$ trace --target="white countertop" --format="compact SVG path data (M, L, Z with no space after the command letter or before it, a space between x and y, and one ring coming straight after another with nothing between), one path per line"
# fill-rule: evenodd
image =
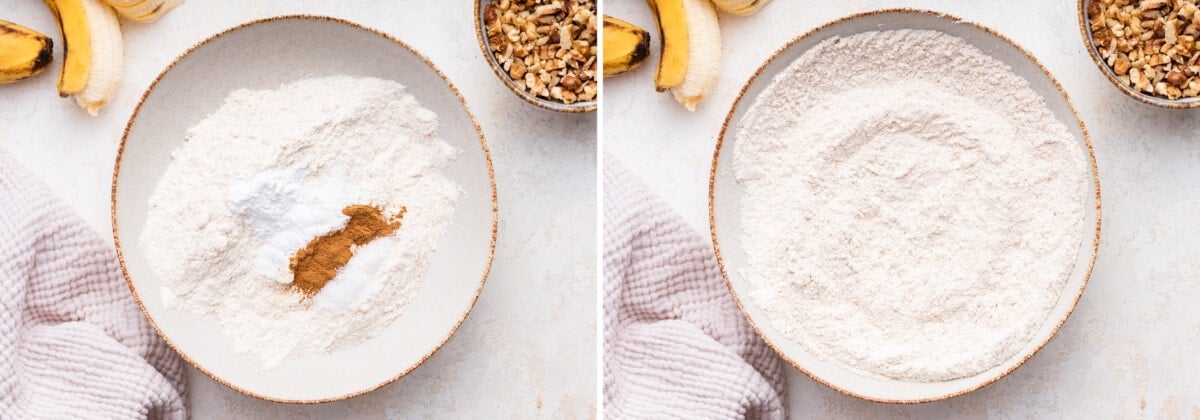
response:
M587 418L596 416L596 241L595 114L567 115L542 111L521 101L500 84L481 56L475 37L471 2L436 2L377 2L188 0L157 22L148 24L124 23L126 72L117 98L94 119L69 100L58 98L55 86L61 55L47 72L34 79L0 87L0 146L11 152L68 203L102 236L110 239L109 200L113 158L125 124L142 92L168 63L192 45L221 30L255 18L294 13L322 14L347 19L393 34L432 59L460 89L483 128L493 154L501 215L499 242L491 275L473 312L447 345L411 374L393 384L364 396L314 407L267 403L232 391L189 367L187 373L194 418L332 418L336 417L453 418ZM5 2L3 19L23 24L56 38L55 54L61 54L62 42L51 16L41 1Z
M1007 1L849 1L775 0L753 17L720 16L724 42L721 80L712 96L691 114L666 94L654 94L652 82L659 42L648 10L642 1L609 1L603 11L653 31L651 60L632 73L606 79L604 111L605 150L639 175L699 231L707 236L707 183L715 139L723 119L742 84L768 56L787 41L823 23L851 13L880 8L906 6L942 11L997 29L1036 55L1065 87L1083 117L1095 145L1101 181L1103 214L1102 242L1092 279L1075 311L1054 339L1025 365L1003 379L976 392L941 402L911 406L872 403L839 394L788 366L788 405L793 418L959 417L1068 417L1082 413L1101 413L1117 418L1150 417L1200 419L1200 111L1161 110L1127 98L1103 78L1089 57L1081 40L1074 1L1011 0Z

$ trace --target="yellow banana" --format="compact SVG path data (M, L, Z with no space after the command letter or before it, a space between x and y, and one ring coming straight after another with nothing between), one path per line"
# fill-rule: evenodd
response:
M662 38L662 55L656 75L656 88L661 91L669 88L677 101L692 110L711 93L719 74L721 54L721 38L715 10L710 0L646 0L656 18Z
M661 49L659 62L655 77L655 86L658 91L664 91L682 83L686 71L689 48L688 24L683 4L684 0L646 0L655 18L658 29Z
M740 15L748 15L754 13L770 1L768 0L711 0L717 8L725 12Z
M610 76L622 73L639 67L649 54L649 46L650 36L647 31L628 22L604 15L603 26L603 76Z
M181 0L103 0L108 4L121 16L127 19L142 22L149 22L157 19L181 2Z
M91 41L81 0L45 0L59 26L64 48L62 69L59 75L57 83L60 95L64 97L82 90L87 82L87 76L90 71ZM70 18L68 22L64 20L63 15L70 16L80 16L77 18Z
M122 75L123 57L123 45L117 16L112 8L98 0L45 0L59 23L64 42L64 64L59 79L60 96L73 96L78 104L93 116L114 97Z
M37 75L44 71L52 60L53 40L45 35L24 26L9 22L0 20L0 84L13 82Z

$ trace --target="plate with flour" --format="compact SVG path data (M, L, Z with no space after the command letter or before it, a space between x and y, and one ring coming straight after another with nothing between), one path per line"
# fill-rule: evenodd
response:
M1089 279L1099 244L1100 220L1099 181L1090 139L1063 88L1031 54L993 30L940 13L893 8L841 18L793 39L763 64L743 88L724 123L714 156L709 200L712 235L722 272L735 300L763 339L795 367L840 392L878 402L915 403L954 397L988 385L1020 366L1050 340L1072 311Z
M113 209L114 238L129 287L157 331L189 363L221 383L246 394L273 401L312 403L348 398L381 387L412 371L442 346L466 319L487 277L495 248L498 214L491 159L480 128L458 91L430 60L396 38L350 22L319 16L285 16L246 23L215 35L178 57L149 87L127 125L114 168Z

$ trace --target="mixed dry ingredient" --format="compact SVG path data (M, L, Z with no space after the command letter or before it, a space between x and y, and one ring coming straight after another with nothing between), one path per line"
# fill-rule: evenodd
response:
M1089 0L1087 10L1089 25L1097 51L1122 82L1136 90L1172 99L1200 96L1200 49L1195 42L1200 35L1200 9L1194 0Z
M339 76L297 81L273 90L239 90L230 94L220 108L188 131L184 144L172 152L173 159L149 201L148 219L140 243L155 274L161 279L164 306L218 319L237 350L261 356L265 368L275 367L288 358L324 353L374 337L400 316L419 288L437 243L451 221L461 189L442 172L460 152L436 136L437 116L423 107L396 81Z
M293 284L307 296L312 296L319 292L350 260L357 249L381 237L388 236L400 228L400 221L407 209L403 206L398 213L390 219L385 219L380 208L364 205L350 205L343 209L342 213L349 218L344 227L316 238L311 241L291 258L289 268L293 274Z
M596 79L597 29L596 6L594 0L492 0L484 8L485 31L489 52L494 55L504 71L524 90L538 97L560 101L566 104L594 101L598 92Z
M900 30L827 39L790 64L754 102L740 123L734 154L736 180L746 188L741 201L742 240L749 262L743 273L751 284L751 298L763 309L774 328L822 358L868 376L927 382L950 380L980 373L1016 355L1045 323L1076 263L1085 229L1085 206L1089 175L1081 145L1026 82L1006 65L960 39L937 31Z

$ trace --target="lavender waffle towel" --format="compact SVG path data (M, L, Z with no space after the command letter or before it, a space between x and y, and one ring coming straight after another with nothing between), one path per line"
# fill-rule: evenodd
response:
M5 152L0 149L0 418L40 419L63 418L185 418L184 381L180 359L159 338L143 316L127 288L113 250L100 239L98 235Z
M747 418L784 419L782 400L784 381L778 357L757 337L729 295L718 268L709 241L696 232L612 157L606 157L604 176L604 322L604 416L615 419L634 418Z

